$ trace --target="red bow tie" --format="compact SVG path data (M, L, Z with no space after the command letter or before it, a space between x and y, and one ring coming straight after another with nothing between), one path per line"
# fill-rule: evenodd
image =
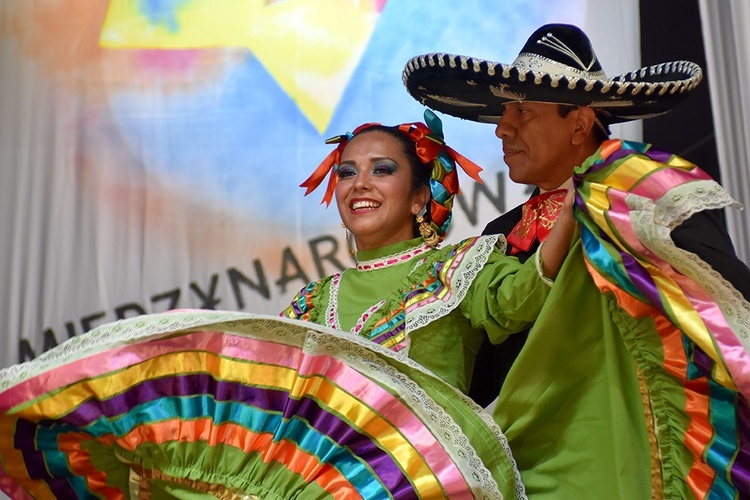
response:
M547 238L555 222L562 210L567 190L562 188L534 196L524 203L522 210L522 218L507 237L507 241L511 248L510 254L514 255L522 251L528 252L535 240L542 242Z

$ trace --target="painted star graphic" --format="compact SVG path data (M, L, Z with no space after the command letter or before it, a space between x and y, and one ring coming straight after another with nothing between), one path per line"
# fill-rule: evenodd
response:
M370 39L385 0L111 0L99 41L104 48L194 49L214 47L248 47L320 133L324 132Z

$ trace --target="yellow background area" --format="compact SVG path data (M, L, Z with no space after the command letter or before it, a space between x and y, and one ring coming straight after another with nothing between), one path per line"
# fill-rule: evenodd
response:
M379 15L373 0L289 0L272 2L267 0L193 0L169 12L175 23L169 26L149 18L140 8L141 3L135 0L111 0L100 38L101 45L106 48L180 49L218 47L248 47L320 133L324 132L371 36Z

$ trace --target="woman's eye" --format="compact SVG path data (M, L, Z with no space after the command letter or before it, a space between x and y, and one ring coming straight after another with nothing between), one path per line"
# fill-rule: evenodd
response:
M350 165L341 165L338 170L338 176L340 179L347 178L354 176L357 174L356 168Z
M378 174L387 175L392 174L396 171L398 167L395 163L391 162L377 162L372 168L373 174Z

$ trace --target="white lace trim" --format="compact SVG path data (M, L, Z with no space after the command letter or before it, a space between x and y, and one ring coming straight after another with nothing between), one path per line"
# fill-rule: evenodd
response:
M343 330L340 324L340 318L338 312L338 300L342 275L338 273L333 276L330 284L328 305L326 311L326 325L339 330ZM507 247L507 242L504 235L487 235L479 238L488 240L484 247L478 244L467 252L463 259L467 263L478 250L485 256L480 258L481 262L479 269L485 264L492 250L491 246L496 245L504 254ZM463 279L457 279L460 273L455 273L452 282L465 283L466 289L454 295L453 299L449 301L450 307L442 309L442 313L423 324L426 324L447 314L459 304L465 295L474 278L475 274L467 281ZM391 262L377 268L381 268L400 263L407 262L423 254L422 250L429 251L433 249L425 244L417 253L413 249L383 258L388 260L401 259L397 262ZM370 307L360 316L356 324L348 332L356 334L360 333L368 319L386 303L385 298ZM406 335L403 347L398 351L401 356L408 355L410 346L409 335L410 330L407 316L405 325ZM423 266L426 260L422 258L415 261L410 273ZM366 261L373 264L376 260ZM489 245L489 252L484 253ZM465 272L461 276L465 276Z
M0 370L0 388L6 390L36 375L89 355L146 340L202 329L221 324L220 330L256 338L272 339L283 336L288 344L301 347L306 354L324 354L336 357L393 392L431 429L434 436L449 453L476 497L487 499L503 499L498 485L463 431L461 422L457 422L413 380L382 358L395 358L394 353L388 349L363 338L347 335L324 326L285 318L237 312L195 310L146 315L127 319L101 326L85 334L72 338L28 362ZM521 478L506 438L491 416L467 397L445 383L446 390L451 390L475 411L501 445L512 466L513 478L505 478L509 482L515 482L519 498L526 498ZM399 362L416 371L436 377L416 362L399 356Z
M447 315L461 303L479 272L484 267L498 240L498 235L487 235L478 237L476 243L467 250L460 263L450 279L451 295L447 300L435 300L407 313L406 320L406 331L407 336L413 331L423 327L438 319Z
M341 277L341 273L334 273L330 282L328 306L326 310L326 318L325 316L326 325L333 328L341 330L338 313L338 290Z
M157 337L167 332L175 332L206 324L228 321L238 317L246 316L246 313L237 313L225 311L177 311L155 315L140 316L110 323L96 328L84 334L73 337L53 348L44 352L31 361L11 366L0 370L0 390L5 390L48 370L97 353L104 349L111 349L147 340L151 337Z
M653 204L654 223L673 229L696 213L705 210L718 209L726 207L731 207L743 210L742 204L732 198L721 185L712 180L696 180L678 186L671 189L654 203L649 199L632 194L628 196L633 198L633 208L651 209L649 203Z
M502 254L507 255L507 249L508 245L506 237L504 234L498 234L498 239L496 243L497 248L499 249Z
M366 272L389 267L394 265L398 265L423 255L431 250L430 246L426 244L425 245L410 248L401 252L391 255L379 258L358 262L356 267L357 271Z
M336 273L333 277L330 284L328 305L326 309L326 325L334 329L345 331L340 324L340 318L338 312L338 300L341 278L341 273ZM385 298L371 307L360 316L356 324L349 331L349 333L358 334L360 333L365 323L375 311L377 311L385 302Z
M325 332L309 331L306 336L304 350L309 353L334 355L370 378L387 387L394 392L425 422L434 430L434 435L443 447L450 453L473 493L481 498L492 499L504 498L496 482L463 431L460 423L456 421L435 402L414 380L397 370L391 365L380 361L372 351L392 357L398 357L399 361L408 362L411 367L429 373L425 368L409 359L394 355L392 351L368 340L356 336L346 337L350 339L356 339L358 346L341 344L336 338ZM506 438L491 416L458 391L445 384L447 390L452 390L474 409L491 430L494 436L500 443L504 451L513 463L514 481L521 498L525 498L525 494L518 471Z
M750 305L738 291L720 274L695 254L677 247L671 237L671 231L697 212L708 209L717 209L729 206L741 208L741 204L734 200L720 185L712 180L690 182L672 189L655 202L647 198L632 194L626 197L627 204L632 209L631 218L637 235L648 249L663 257L678 271L700 284L718 304L728 324L740 340L746 352L750 353Z

